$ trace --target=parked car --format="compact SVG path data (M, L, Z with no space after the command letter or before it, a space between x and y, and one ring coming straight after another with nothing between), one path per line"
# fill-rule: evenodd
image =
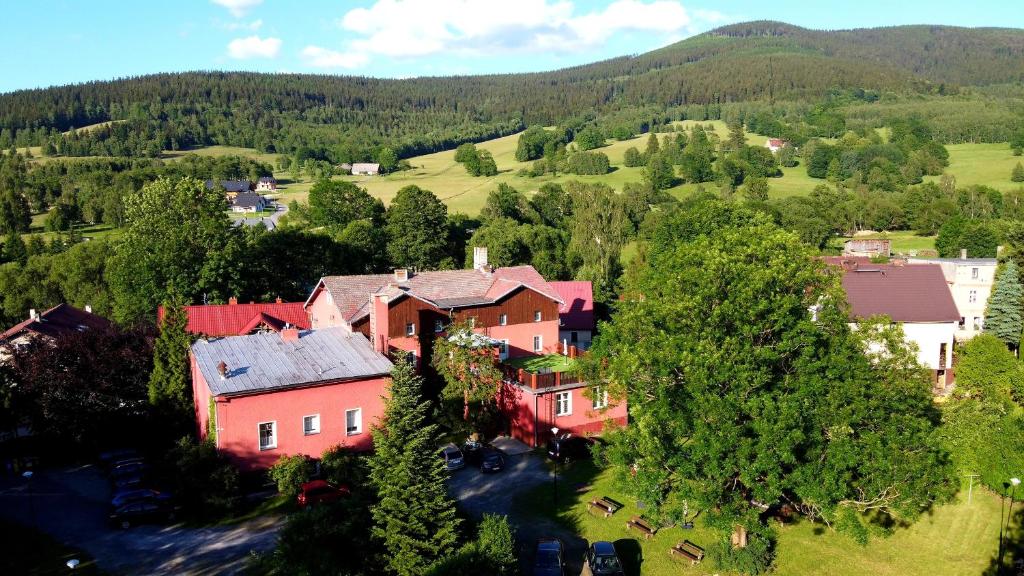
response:
M340 499L350 495L350 489L346 486L336 486L323 480L314 480L303 484L297 497L298 505L303 508L312 507L321 504L336 502Z
M564 548L562 543L559 539L553 538L542 538L537 540L536 550L532 572L533 576L564 576L565 572L565 566L563 552Z
M112 509L116 509L131 503L144 500L152 500L169 501L173 499L172 493L167 492L163 492L150 488L131 488L115 492L112 497L110 504Z
M487 447L480 450L479 467L481 472L497 472L503 470L505 465L504 454L498 449L491 447Z
M593 543L587 551L586 560L582 576L624 576L624 571L613 544L606 541L599 541Z
M558 462L563 462L590 458L591 455L590 448L593 443L591 439L569 433L563 433L549 440L547 446L547 453L550 458Z
M461 450L463 453L465 462L471 465L479 466L481 459L483 449L489 445L478 441L468 440L462 445Z
M106 451L99 454L99 459L102 466L108 470L113 467L116 463L132 459L141 459L141 455L134 449L128 448L120 448Z
M119 477L140 472L145 471L147 467L144 461L140 459L132 459L130 460L122 461L112 466L110 473L111 478L115 479Z
M452 471L463 468L465 464L464 456L460 449L453 444L449 444L441 448L440 457L444 460L447 470Z
M171 502L155 499L146 499L127 504L116 509L110 513L109 520L114 525L126 529L136 524L168 521L174 521L178 509Z

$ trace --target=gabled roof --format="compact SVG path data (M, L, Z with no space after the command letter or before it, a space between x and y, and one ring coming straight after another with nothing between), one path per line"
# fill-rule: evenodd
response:
M389 374L393 365L385 356L375 351L364 335L338 327L315 330L300 331L296 340L286 340L278 333L264 333L241 336L232 336L197 341L191 349L197 365L213 395L249 394L349 380L356 380ZM223 361L227 367L226 377L221 377L217 367Z
M188 320L187 330L191 333L209 336L230 336L248 334L263 323L273 330L281 330L286 323L301 329L310 329L310 321L301 302L289 302L287 303L266 303L184 306ZM162 320L164 312L162 306L158 312L158 317Z
M592 281L557 281L549 283L559 295L563 302L559 307L560 328L571 330L593 330L595 326Z
M275 178L266 176L265 176L258 178L258 182L275 183L277 183L276 182Z
M236 195L232 201L232 206L247 207L255 207L266 203L266 199L260 194L249 192L243 192Z
M80 332L92 329L105 329L111 325L110 321L98 315L76 308L65 303L61 303L54 307L39 314L37 318L30 318L17 324L0 334L0 342L6 341L25 333L31 333L51 338L56 338L65 334Z
M927 264L915 265L882 265L868 264L844 272L842 282L850 307L851 319L855 320L883 314L898 322L936 323L958 321L960 316L940 266Z
M469 306L495 304L520 288L531 289L557 302L563 303L558 294L531 265L500 268L491 271L472 269L421 272L410 276L405 282L397 282L393 274L384 274L323 277L306 303L307 307L320 291L327 291L347 323L351 324L369 314L369 298L371 294L386 292L394 299L404 294L417 298L442 309L460 308Z
M351 166L351 172L379 172L379 163L353 163Z
M206 188L211 189L220 186L229 192L242 192L250 190L252 184L247 180L224 180L218 181L210 180L206 180L205 183Z

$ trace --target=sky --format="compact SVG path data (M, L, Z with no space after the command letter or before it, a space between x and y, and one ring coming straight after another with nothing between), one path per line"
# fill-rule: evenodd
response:
M5 50L0 51L0 92L154 73L194 70L236 70L397 77L543 71L651 50L729 23L769 18L820 30L910 24L1024 27L1024 13L1013 0L901 0L865 0L837 2L797 0L350 0L179 0L172 2L97 0L35 0L5 5Z

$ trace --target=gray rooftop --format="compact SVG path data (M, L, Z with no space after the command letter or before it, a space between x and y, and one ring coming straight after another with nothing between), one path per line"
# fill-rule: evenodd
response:
M337 327L314 330L299 331L299 340L285 341L279 333L266 333L199 340L191 347L197 363L213 395L243 394L315 384L320 382L364 378L391 373L393 365L386 357L374 350L365 336ZM228 367L227 377L222 379L216 367L222 360Z
M998 259L994 258L913 258L908 260L915 262L952 263L960 265L985 265L994 266L998 264Z

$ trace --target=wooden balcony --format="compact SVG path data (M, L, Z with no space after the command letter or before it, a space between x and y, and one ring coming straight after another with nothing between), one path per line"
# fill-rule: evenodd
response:
M578 384L584 381L574 372L576 352L575 347L571 347L572 357L561 354L553 354L520 358L505 361L501 365L506 381L535 390Z

